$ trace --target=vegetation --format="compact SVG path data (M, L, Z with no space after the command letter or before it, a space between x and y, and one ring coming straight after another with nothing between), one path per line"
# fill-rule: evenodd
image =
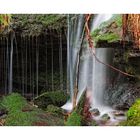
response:
M12 17L12 27L14 30L18 30L23 36L27 36L31 35L33 36L37 36L41 34L46 32L46 29L55 29L59 30L61 28L65 26L66 18L66 16L61 14L62 15L54 14L40 14L42 15L36 14L13 14Z
M52 125L50 126L57 125L64 125L64 120L63 116L62 111L60 108L50 105L50 107L49 105L46 112L41 109L35 107L28 103L25 98L20 95L21 94L16 93L12 93L12 94L5 97L3 99L1 102L1 106L0 106L2 109L4 108L9 111L8 112L5 119L5 124L3 125L10 126L30 126L37 125L35 126Z
M108 21L104 22L96 29L91 33L91 35L94 41L95 45L99 42L97 41L107 41L109 44L109 42L113 42L117 41L121 39L120 33L122 24L122 16L120 15L115 15Z
M68 120L67 120L65 125L68 126L81 126L82 117L75 111L71 112L73 113L68 117Z
M53 105L48 105L46 111L47 112L53 113L53 114L61 116L63 115L63 112L61 108Z
M18 111L22 110L23 107L27 105L27 100L26 102L25 98L23 98L20 94L16 93L13 93L7 96L4 96L2 101L1 104L2 106L8 110L8 112L13 113L14 111Z
M105 34L99 34L97 37L96 35L95 42L98 42L99 40L106 41L109 43L109 42L113 42L117 40L119 40L119 36L117 34L113 33L109 33Z
M127 113L127 120L121 123L120 125L127 126L140 126L140 99L135 100L137 101L131 106L133 107L130 107Z
M0 14L0 34L5 28L6 27L10 24L11 15L9 14Z
M52 92L46 92L42 94L36 98L35 99L34 101L36 105L37 104L40 108L45 109L46 109L48 105L54 105L59 107L65 104L68 98L67 94L61 91L56 91Z

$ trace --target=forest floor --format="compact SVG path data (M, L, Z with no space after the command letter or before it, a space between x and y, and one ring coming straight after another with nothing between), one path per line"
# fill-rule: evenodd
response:
M56 111L54 110L49 111L49 109L45 111L39 108L31 102L27 102L25 98L24 98L18 94L14 94L12 95L3 97L3 99L1 99L0 112L0 125L3 126L63 126L64 124L64 115L59 113L60 114L54 112ZM51 106L50 107L51 109Z

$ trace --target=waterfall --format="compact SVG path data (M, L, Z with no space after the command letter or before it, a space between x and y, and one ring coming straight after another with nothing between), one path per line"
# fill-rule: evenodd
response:
M8 91L8 82L7 84L9 70L9 51L8 42L8 38L6 38L6 62L5 60L6 64L6 70L5 74L6 72L5 77L5 93L9 92Z
M22 69L22 95L24 96L25 89L24 88L24 46L22 46L21 50L22 48L21 55L21 64L22 66L21 65ZM21 35L21 45L23 45L24 45L24 39ZM23 44L22 44L22 43L23 43Z
M51 66L52 76L52 91L54 91L54 74L53 61L54 61L53 58L54 60L53 56L54 58L53 53L53 40L52 35L53 35L51 30L50 34L51 33L50 39L51 43L51 62L52 60L51 64L52 68Z
M46 90L48 87L48 62L47 64L48 59L47 56L48 52L47 48L48 44L46 39Z
M30 40L30 36L28 37L29 45L29 77L30 81L29 79L30 83L29 81L30 85L30 93L32 93L32 87L31 89L32 82L32 78L31 74L32 70L32 65L31 61L32 63L31 58L31 47Z
M91 31L93 31L99 27L101 23L102 23L110 19L113 15L111 14L99 14L97 15L96 15L93 21L93 22L92 26Z
M68 25L67 42L67 80L68 82L66 83L70 85L67 85L68 89L68 93L70 93L70 99L62 108L69 110L71 110L73 108L72 101L73 103L74 92L74 88L76 88L77 87L73 87L77 84L77 80L78 80L76 77L77 73L77 69L79 60L79 56L81 45L83 40L83 36L84 20L84 15L80 14L82 15L74 15L74 17L70 17L72 16L68 15Z
M61 34L62 34L60 30L60 40L59 54L59 60L60 74L60 89L63 90L63 68L62 55L62 35Z
M83 40L83 44L81 40L83 31L82 23L84 23L84 15L79 15L78 14L78 18L73 17L73 19L68 19L68 37L67 41L68 65L68 69L70 70L67 70L69 80L70 92L71 100L66 103L62 108L63 108L70 111L73 107L72 102L75 81L74 77L77 77L78 89L78 93L76 103L78 103L81 96L86 89L87 93L87 97L89 95L90 99L91 108L97 108L101 111L104 111L103 107L107 105L104 104L103 97L104 91L106 87L106 81L108 74L108 68L102 64L96 61L95 57L93 56L86 40L86 39ZM106 63L111 64L110 60L111 56L108 54L113 54L112 49L111 49L100 48L95 50L97 58ZM99 15L96 15L91 25L91 31L92 31L99 27L101 23L102 23L108 20L112 17L112 15L108 15L103 14ZM77 66L78 63L79 65L79 69L78 73L76 72ZM83 20L81 17L83 16Z
M11 93L13 89L13 44L15 36L15 33L13 32L11 32L11 37L10 35L11 39L11 43L10 54L10 64L9 77L9 88L8 92Z
M38 78L39 72L38 68L39 62L39 53L38 40L37 35L36 37L36 96L38 96Z

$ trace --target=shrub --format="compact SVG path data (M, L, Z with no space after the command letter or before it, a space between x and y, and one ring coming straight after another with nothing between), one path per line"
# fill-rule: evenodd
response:
M121 123L120 124L120 125L127 126L140 126L140 99L137 99L135 103L130 107L127 113L127 120Z

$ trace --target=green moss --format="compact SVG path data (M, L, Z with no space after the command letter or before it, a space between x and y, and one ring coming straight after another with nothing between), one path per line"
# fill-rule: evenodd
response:
M65 125L68 126L81 126L82 117L75 111L74 110L70 116L69 116L67 121Z
M140 99L135 100L137 101L131 106L133 107L130 107L127 113L127 120L121 123L120 124L120 125L127 126L140 126Z
M49 105L47 109L48 109L47 112L33 106L26 101L24 97L23 97L17 93L11 93L13 94L3 97L3 99L1 101L1 105L2 109L4 106L8 111L8 113L5 119L5 125L8 126L21 126L44 125L64 125L64 120L62 112L60 111L61 109L57 107Z
M128 120L129 119L137 117L140 117L140 99L135 100L137 101L131 106L133 107L130 107L127 113Z
M106 41L105 40L108 42L113 42L119 40L119 36L117 34L113 33L108 33L106 34L99 35L96 37L96 41L102 40Z
M59 107L65 104L68 99L67 93L66 95L64 92L58 91L54 91L56 92L46 92L42 94L36 98L35 99L34 101L36 105L37 105L41 108L44 109L48 108L46 107L51 104Z
M11 113L15 111L19 111L20 110L26 105L27 105L27 103L26 99L19 94L17 93L13 93L7 96L3 97L3 99L1 103L1 105L5 108Z
M20 29L21 34L24 36L32 35L35 36L35 35L37 36L41 34L42 32L43 34L45 30L46 32L46 28L49 29L58 29L58 30L63 27L66 27L66 15L60 14L13 14L12 17L12 29L13 27L16 31L16 29Z
M16 111L13 113L8 114L8 116L7 116L5 125L8 126L31 126L32 124L37 118L35 115L35 112L27 112L17 111L16 113Z
M53 105L48 105L46 111L54 114L59 116L63 115L63 112L61 108Z
M113 15L113 17L109 20L105 22L104 22L96 29L91 33L91 35L93 38L95 45L96 47L97 42L100 41L107 41L108 43L120 40L121 37L120 36L119 32L121 31L122 21L122 16L120 15ZM116 27L112 27L112 23L116 25Z
M2 107L6 108L8 110L8 114L6 118L6 122L5 125L8 126L28 126L32 125L32 122L37 118L36 116L37 112L34 108L33 111L29 112L22 112L22 109L28 105L28 104L25 98L20 95L21 94L15 93L13 93L9 95L4 97L3 98L1 102Z

